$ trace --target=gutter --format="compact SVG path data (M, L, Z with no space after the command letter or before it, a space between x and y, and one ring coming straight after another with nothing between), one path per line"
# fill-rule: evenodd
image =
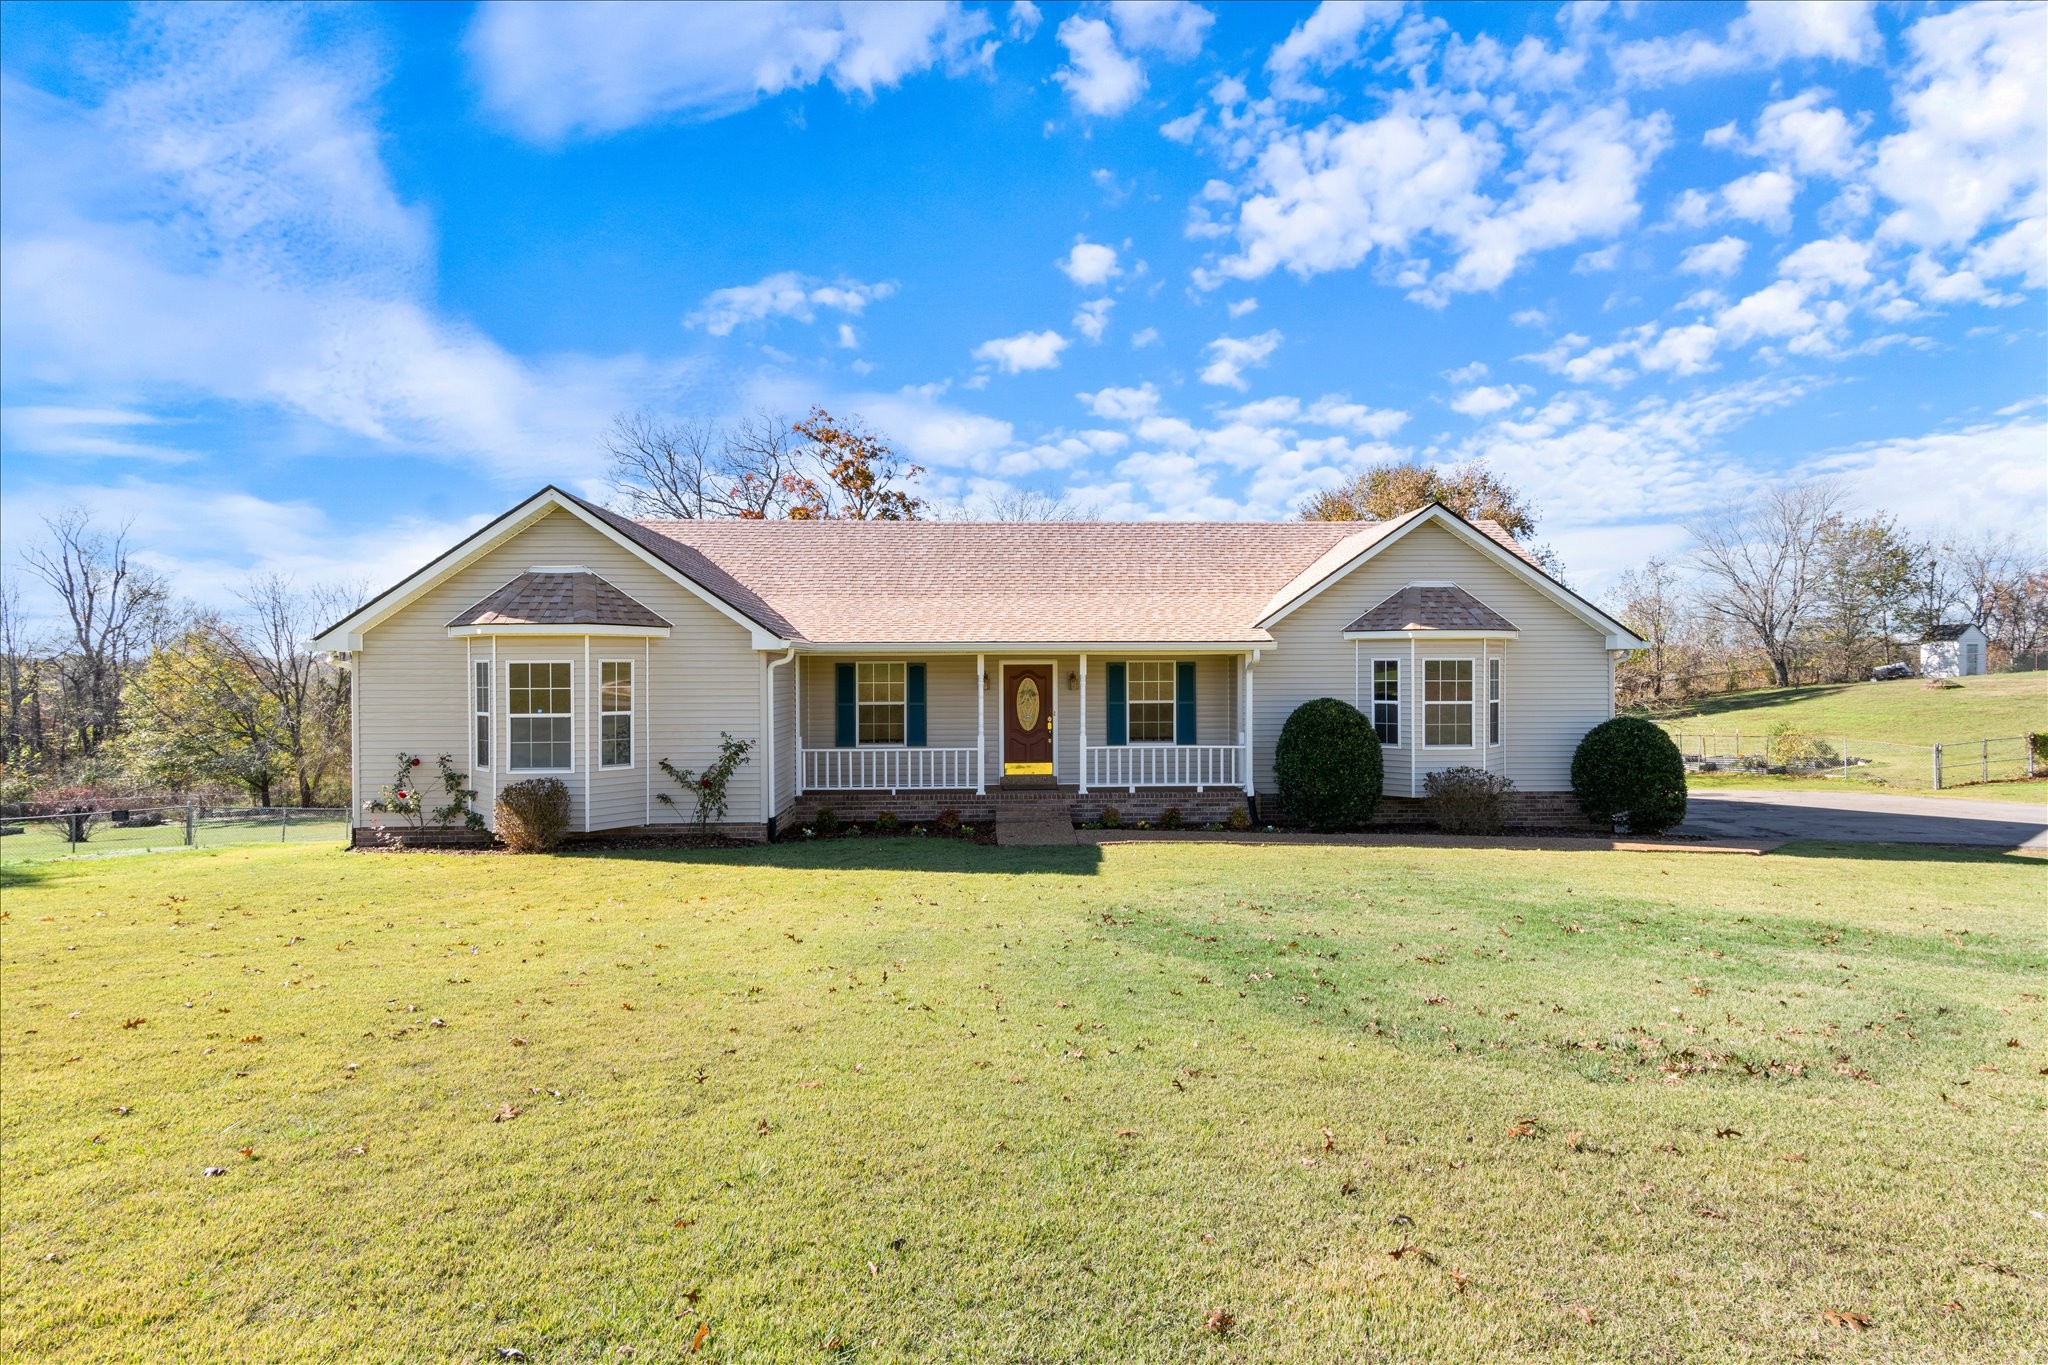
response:
M776 819L774 791L778 771L775 755L774 671L794 661L797 649L791 645L780 658L767 660L767 689L764 719L765 742L764 819L764 835L767 842L773 842L776 835Z

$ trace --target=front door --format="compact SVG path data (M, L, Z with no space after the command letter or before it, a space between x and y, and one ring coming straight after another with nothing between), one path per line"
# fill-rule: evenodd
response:
M1005 775L1054 775L1053 758L1051 669L1046 666L1006 666L1003 671L1004 687L1003 718L1003 754Z

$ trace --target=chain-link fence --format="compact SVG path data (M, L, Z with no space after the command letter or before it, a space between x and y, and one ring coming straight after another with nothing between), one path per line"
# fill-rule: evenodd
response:
M1921 745L1862 739L1830 738L1806 732L1775 729L1766 731L1713 733L1669 731L1691 773L1748 772L1839 778L1907 789L1937 790L1964 785L2035 777L2041 763L2026 737Z
M22 862L61 857L199 847L224 847L282 843L344 842L350 834L347 808L268 808L180 805L91 811L53 815L0 818L0 862Z

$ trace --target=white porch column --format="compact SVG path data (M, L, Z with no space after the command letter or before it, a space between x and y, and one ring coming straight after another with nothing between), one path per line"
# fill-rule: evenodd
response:
M1255 676L1254 671L1257 660L1257 651L1245 655L1244 672L1245 683L1243 740L1245 769L1243 786L1247 796L1255 796Z
M976 654L977 702L976 795L986 795L985 765L986 761L986 742L985 727L986 691L985 655Z
M1417 666L1416 636L1411 633L1409 637L1409 665L1406 678L1401 682L1401 690L1413 696L1413 728L1408 746L1410 799L1416 798L1419 788L1419 766L1424 726L1424 694Z
M586 729L586 744L583 754L584 799L583 804L583 830L588 833L591 829L592 774L596 761L595 714L600 701L600 694L591 675L591 638L587 633L584 637L583 683L580 692L585 697Z
M1083 652L1079 657L1079 718L1077 726L1079 768L1078 793L1084 796L1088 790L1088 763L1087 756L1088 738L1086 725L1087 709L1088 657Z
M638 747L635 756L643 768L643 825L652 825L652 792L651 779L654 766L652 759L653 731L652 720L651 671L651 636L643 640L643 671L634 690L634 700L641 717L634 722L636 729L634 738Z
M1490 771L1488 746L1490 735L1484 724L1488 716L1487 661L1490 641L1481 638L1482 652L1474 687L1474 727L1481 755L1481 772Z

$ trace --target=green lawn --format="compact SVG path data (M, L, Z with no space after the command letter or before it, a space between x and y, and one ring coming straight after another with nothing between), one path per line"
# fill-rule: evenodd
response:
M672 1360L700 1333L707 1360L2041 1360L2048 1345L2048 865L2013 855L1801 846L1768 857L1187 844L1008 850L941 842L862 840L707 853L524 858L255 849L43 864L1 872L0 1355L25 1359L437 1359Z
M1786 721L1799 729L1827 739L1848 738L1922 746L1959 741L2016 736L2048 730L2048 672L1983 675L1957 679L1957 688L1928 688L1919 681L1822 685L1724 694L1649 714L1669 730L1762 736L1773 725Z

